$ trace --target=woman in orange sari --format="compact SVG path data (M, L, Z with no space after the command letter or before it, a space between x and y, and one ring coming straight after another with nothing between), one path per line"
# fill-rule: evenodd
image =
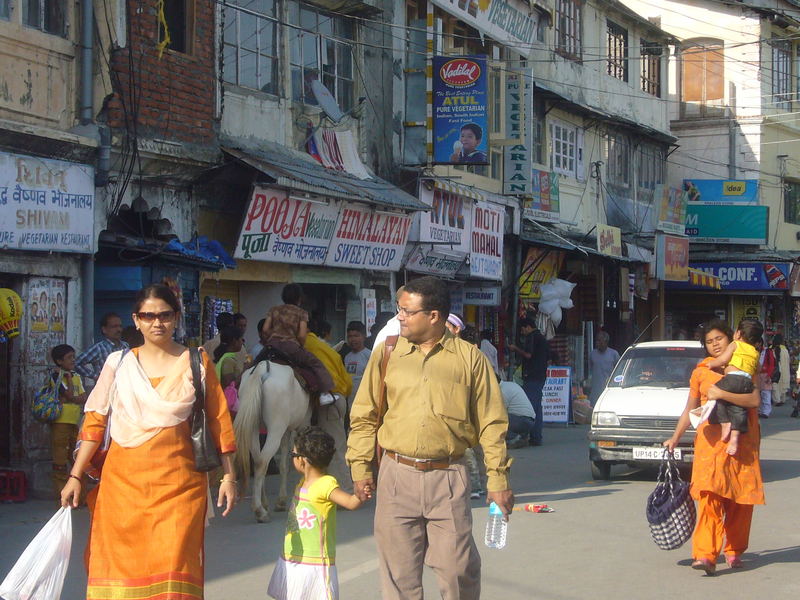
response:
M733 569L742 567L741 555L748 547L753 505L765 503L759 459L760 431L757 409L761 400L757 386L752 394L734 394L721 390L715 385L724 375L708 368L707 363L721 354L733 339L733 331L724 321L714 320L705 325L703 342L709 356L698 364L690 379L690 392L686 407L671 438L663 444L673 450L690 423L688 412L710 400L724 400L748 409L749 432L741 434L738 452L732 456L727 453L727 442L722 441L721 425L702 422L697 429L691 484L691 496L698 501L698 519L692 541L692 568L705 571L708 576L715 573L718 556L723 552L727 563Z
M128 352L111 353L86 404L84 424L80 436L82 441L67 483L61 493L62 505L77 506L81 485L81 477L109 427L111 442L94 502L87 555L88 579L87 600L194 600L203 598L204 576L204 534L208 492L208 475L195 470L188 418L195 399L188 349L172 340L181 306L171 289L157 283L138 292L132 319L145 338L144 345ZM216 505L225 506L223 517L230 511L237 497L232 456L236 446L227 404L213 365L203 353L201 368L204 375L207 424L222 458L224 473Z

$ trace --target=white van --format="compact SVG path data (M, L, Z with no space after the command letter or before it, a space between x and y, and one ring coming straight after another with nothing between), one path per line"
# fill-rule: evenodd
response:
M691 372L706 355L701 343L694 341L662 341L634 344L622 355L593 410L588 438L590 467L594 479L610 480L612 464L625 464L633 466L657 466L663 455L662 443L671 436L687 402ZM682 463L692 464L695 430L690 427L682 437L675 451L676 458Z

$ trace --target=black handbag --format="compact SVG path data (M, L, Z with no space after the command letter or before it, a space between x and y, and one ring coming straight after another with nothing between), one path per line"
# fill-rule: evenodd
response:
M202 472L211 471L221 466L221 460L215 444L211 437L207 422L205 406L205 396L201 379L200 360L200 351L196 348L190 348L190 362L193 382L195 390L195 399L190 419L191 441L194 453L196 470Z
M689 492L689 483L682 480L673 453L665 449L658 476L656 488L647 499L646 514L652 538L658 547L665 550L677 549L690 539L694 530L696 522L696 510L694 502Z

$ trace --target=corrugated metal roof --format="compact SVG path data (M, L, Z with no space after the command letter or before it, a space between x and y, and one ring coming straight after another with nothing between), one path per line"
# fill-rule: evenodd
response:
M380 205L385 207L410 211L429 210L429 206L396 186L378 177L362 180L346 172L327 169L305 154L274 143L262 142L258 151L226 147L221 149L229 155L270 177L279 185L304 191L350 200Z

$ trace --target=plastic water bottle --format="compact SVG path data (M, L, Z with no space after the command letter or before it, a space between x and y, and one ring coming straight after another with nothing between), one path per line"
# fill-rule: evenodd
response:
M508 524L504 517L502 512L495 502L491 502L489 509L489 515L486 527L485 540L485 545L490 548L501 549L506 545L507 529Z

